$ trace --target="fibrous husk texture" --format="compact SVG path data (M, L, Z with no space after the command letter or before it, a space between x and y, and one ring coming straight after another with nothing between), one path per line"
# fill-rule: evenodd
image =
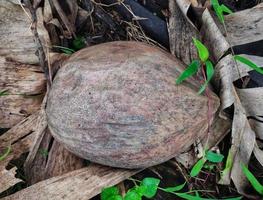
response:
M182 64L170 55L160 49L136 42L112 42L84 49L71 56L64 64L57 74L49 94L46 110L50 129L56 139L62 143L70 150L80 156L95 162L111 166L130 168L148 167L168 160L181 152L191 145L198 136L202 137L206 134L206 130L202 129L207 123L207 98L196 94L197 82L175 85L174 78L178 76L183 68ZM211 99L213 112L217 110L219 103L215 96Z

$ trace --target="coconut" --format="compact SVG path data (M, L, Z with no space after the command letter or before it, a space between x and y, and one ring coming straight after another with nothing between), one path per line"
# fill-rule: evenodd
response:
M65 61L55 77L48 97L46 111L49 128L54 138L65 146L68 150L81 157L100 164L123 168L142 168L152 166L166 161L186 150L199 137L204 137L207 133L207 122L208 100L206 96L197 94L200 83L192 79L176 86L175 80L185 68L181 62L168 53L156 47L137 42L111 42L89 47L78 51ZM211 113L214 114L219 107L219 99L210 91L210 97Z

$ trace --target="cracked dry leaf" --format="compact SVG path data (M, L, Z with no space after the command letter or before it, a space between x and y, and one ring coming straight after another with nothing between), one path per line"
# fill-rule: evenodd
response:
M175 0L170 0L169 3L169 11L170 11L168 31L169 35L170 48L170 52L186 64L192 63L190 62L198 57L197 52L195 46L194 46L192 38L199 38L199 36L198 32L186 19Z
M205 10L202 17L203 25L202 30L205 36L204 38L216 60L219 60L215 68L216 74L215 72L214 82L217 88L220 92L221 106L221 116L226 117L224 111L227 108L234 105L234 113L232 125L232 143L229 154L233 157L233 165L221 175L221 179L218 183L225 184L230 184L230 179L232 179L239 193L244 193L244 189L248 182L242 171L241 163L247 165L253 152L260 162L263 160L261 150L257 148L256 137L256 133L259 129L252 130L248 121L247 117L252 116L263 115L262 94L262 88L239 89L234 87L233 82L241 77L247 76L250 68L241 63L236 63L231 55L228 55L222 58L221 57L226 53L230 46L218 27L208 10ZM260 66L262 66L263 62L262 57L254 56L245 56L249 58ZM238 37L229 38L230 42ZM237 31L238 27L234 28L233 25L233 30ZM242 25L241 25L248 27L249 24ZM245 36L245 28L243 32ZM262 10L262 7L257 8ZM236 16L240 14L241 13L237 13ZM233 14L229 16L233 16L236 14ZM251 38L250 42L253 42ZM239 43L235 43L237 46Z
M193 28L197 30L198 30L191 20L188 16L188 12L190 12L190 9L192 6L197 7L198 5L198 4L197 0L174 0L182 12L182 13L188 22L192 27ZM169 2L170 4L172 3L170 2ZM173 0L169 0L171 1Z
M225 17L225 21L227 32L227 41L228 41L233 45L231 46L236 46L248 44L261 41L263 37L263 3L262 3L257 6L250 9L247 9L242 11L236 12L230 15L226 15Z

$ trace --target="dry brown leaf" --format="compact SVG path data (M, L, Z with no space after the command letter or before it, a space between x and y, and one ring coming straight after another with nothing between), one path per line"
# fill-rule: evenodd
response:
M263 87L259 87L255 88L241 89L236 89L237 92L240 99L241 103L245 110L247 116L257 116L255 115L263 116Z
M44 0L43 14L44 22L47 23L53 19L52 9L50 4L49 0Z
M244 189L248 182L241 168L241 163L247 165L253 151L259 153L255 147L256 143L256 134L251 128L249 122L248 124L247 116L254 116L258 114L262 114L259 110L263 110L263 106L260 102L260 96L257 95L259 90L261 93L262 88L244 89L238 89L234 87L233 82L241 77L246 76L251 69L240 63L236 63L231 55L227 55L220 60L221 57L226 53L230 46L222 34L208 10L206 9L202 17L203 26L202 30L204 33L204 38L210 49L213 55L218 62L215 68L215 76L214 80L215 84L220 91L221 105L221 116L225 116L223 111L233 105L234 105L234 113L232 125L232 143L229 154L233 156L233 165L231 171L226 171L223 174L219 183L224 184L230 184L230 178L232 179L239 193L244 193ZM245 56L248 57L258 64L262 62L262 58L255 56ZM234 32L239 32L237 27L233 23L232 27ZM234 37L233 38L229 38L231 43ZM232 18L235 14L231 14Z
M188 16L188 13L191 6L197 6L198 4L199 3L195 0L174 0L177 4L182 12L184 16L192 27L193 29L194 27L197 31L197 28L196 27ZM171 2L173 0L170 0L170 4Z
M230 47L230 46L224 37L214 20L211 15L209 10L207 9L204 10L202 17L202 26L201 31L203 34L204 41L205 43L213 54L214 57L217 62L225 53Z
M186 64L192 63L191 62L191 61L197 58L197 52L192 41L192 37L198 38L199 36L198 32L197 31L186 19L176 2L177 1L171 0L169 2L169 11L170 11L168 31L169 35L170 48L170 52Z
M61 19L61 20L66 28L70 34L70 35L75 37L75 23L77 15L78 8L77 1L75 0L69 0L63 1L63 5L60 4L58 0L52 0L53 4ZM67 8L69 9L62 9L64 8L68 7Z
M249 122L252 128L256 133L256 135L259 139L263 140L263 122L262 117L260 117L256 116L255 119L249 119Z
M225 16L225 22L227 30L227 34L228 38L227 39L232 46L244 45L249 43L261 41L263 38L263 3L262 3L258 5L258 6L238 12L236 12L230 15Z

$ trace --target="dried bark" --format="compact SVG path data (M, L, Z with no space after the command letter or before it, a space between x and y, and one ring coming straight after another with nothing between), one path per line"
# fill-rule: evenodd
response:
M11 61L7 61L4 57L0 57L0 74L1 72L0 81L0 91L6 91L7 95L0 98L0 128L9 128L15 125L29 115L39 110L44 94L46 81L43 73L38 66L23 64Z
M52 178L38 183L31 186L25 189L2 199L5 200L33 199L37 197L38 200L54 199L59 200L65 199L69 200L84 199L89 199L93 197L101 192L102 188L115 185L140 171L133 170L113 169L113 168L97 165L91 165L88 167L84 168L65 174L61 176Z
M15 182L21 181L16 178L15 179L15 174L14 172L15 168L11 168L10 170L6 170L6 168L8 164L12 159L16 159L22 154L29 151L31 145L34 139L34 137L36 130L35 128L38 121L41 117L40 113L36 113L28 117L12 128L7 132L0 136L0 150L4 150L9 146L11 145L11 151L9 155L2 161L0 163L0 177L1 175L0 184L0 193L12 186L13 186Z
M56 176L59 176L64 174L84 167L84 160L76 156L65 149L63 145L54 140L49 131L47 127L40 145L37 149L37 154L33 155L32 159L26 161L25 166L25 170L27 178L28 183L31 185L43 180Z

